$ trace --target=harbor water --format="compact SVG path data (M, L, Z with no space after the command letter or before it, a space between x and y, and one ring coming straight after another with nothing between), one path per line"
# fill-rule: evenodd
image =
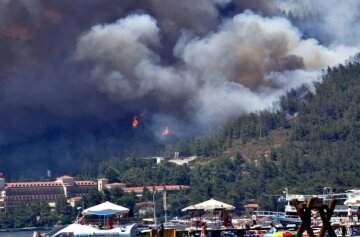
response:
M33 231L21 231L17 232L0 232L0 237L32 237L33 235Z

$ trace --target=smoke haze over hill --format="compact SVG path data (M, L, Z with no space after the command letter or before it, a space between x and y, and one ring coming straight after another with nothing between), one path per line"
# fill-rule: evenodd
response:
M94 0L64 1L50 0L0 0L0 142L3 146L40 138L50 130L80 132L106 129L107 124L115 123L119 127L129 128L133 116L138 116L145 125L141 128L152 134L155 139L160 139L162 129L168 125L173 137L182 137L207 129L215 128L235 116L271 107L277 99L289 89L305 84L311 88L313 82L318 80L322 69L343 62L358 52L359 44L358 28L360 20L359 3L354 1L274 1L198 0L171 1L150 0L140 1Z

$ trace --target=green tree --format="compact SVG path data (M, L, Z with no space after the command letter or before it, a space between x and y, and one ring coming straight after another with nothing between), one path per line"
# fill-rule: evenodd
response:
M67 200L64 195L63 197L58 198L55 203L55 210L54 215L59 218L58 219L57 225L58 224L62 225L71 223L73 220L73 211L71 207L67 201Z

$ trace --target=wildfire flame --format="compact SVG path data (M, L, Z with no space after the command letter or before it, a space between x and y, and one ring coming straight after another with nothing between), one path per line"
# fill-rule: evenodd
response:
M139 125L139 121L137 117L138 116L134 116L132 122L132 127L134 128L138 126Z
M169 128L167 127L165 127L162 132L162 136L168 136L170 133Z

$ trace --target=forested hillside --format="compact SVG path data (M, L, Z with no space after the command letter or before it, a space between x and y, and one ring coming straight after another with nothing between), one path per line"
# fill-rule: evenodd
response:
M197 154L198 158L188 166L178 166L167 161L155 166L152 162L135 157L114 157L100 161L89 162L85 166L78 167L77 178L91 178L106 177L112 182L123 182L131 186L141 186L159 184L178 184L189 185L192 189L168 194L168 215L173 216L183 215L180 210L187 205L212 197L236 205L238 214L243 211L243 205L250 199L257 199L263 209L282 210L283 204L276 202L286 186L290 192L319 193L325 187L331 187L339 191L360 187L360 119L360 64L353 63L346 65L327 69L321 82L316 85L314 94L304 87L289 91L279 102L279 109L275 111L263 111L234 119L218 132L205 137L201 137L167 145L168 152L179 151L182 156ZM140 200L134 195L126 196L94 193L89 196L97 196L96 200L111 200L124 205L130 205L131 209L137 201L152 200L152 194L147 194ZM157 211L162 216L161 196L159 200ZM86 202L96 199L87 197Z
M225 152L227 144L235 144L239 139L243 145L239 145L238 149L241 154L242 146L246 149L252 143L264 144L269 150L256 158L257 162L249 160L248 172L241 176L245 183L240 181L242 187L238 193L248 193L258 197L267 194L281 193L283 187L291 187L291 191L320 192L325 185L332 187L339 191L360 186L358 177L360 170L360 81L360 66L356 63L329 69L324 74L322 82L316 85L316 94L306 93L304 87L290 92L281 101L281 110L275 113L268 113L264 112L250 115L244 118L240 118L232 124L228 125L218 139L226 141L224 147L218 146ZM279 131L280 127L283 131L283 140L275 137L266 145L264 136L272 135ZM232 192L229 188L225 193ZM248 130L244 129L248 123Z
M341 191L360 186L359 174L360 170L360 78L360 66L357 62L346 66L341 65L335 68L330 68L324 73L322 82L315 86L316 92L312 93L304 87L291 91L285 96L281 98L279 111L273 112L263 111L233 120L219 132L203 138L176 144L171 148L180 151L180 154L195 154L200 157L191 169L184 167L180 168L168 163L162 164L155 169L140 167L138 162L133 162L131 168L124 168L124 163L118 163L114 161L102 163L100 173L112 179L134 184L174 183L191 185L191 191L186 195L170 198L170 203L175 202L178 207L180 202L184 205L212 197L227 201L241 208L248 199L255 198L261 203L263 208L278 209L277 199L286 186L292 192L319 193L326 186ZM113 167L119 172L113 172Z

